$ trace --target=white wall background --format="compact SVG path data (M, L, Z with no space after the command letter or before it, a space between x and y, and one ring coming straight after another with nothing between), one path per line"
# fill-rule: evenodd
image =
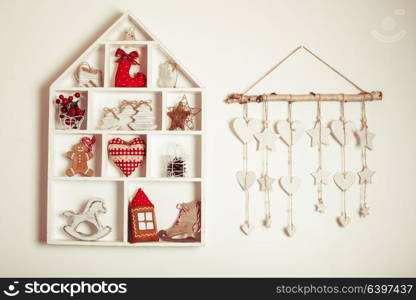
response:
M0 276L416 276L415 159L414 117L416 104L412 90L415 82L416 24L416 3L412 1L265 1L160 1L80 1L23 1L1 0L0 5L1 48L0 53L0 123L1 198L0 208ZM208 94L207 189L207 245L200 249L152 249L48 246L43 241L45 237L45 207L48 85L127 9L131 10L206 85ZM263 201L260 192L253 193L255 205L255 231L247 238L238 230L243 218L243 195L234 178L235 172L241 168L241 146L229 129L229 120L242 114L238 105L224 105L223 100L228 93L241 91L273 64L299 44L304 44L315 51L367 90L384 90L385 101L368 105L369 126L376 134L374 151L369 153L369 165L377 172L368 193L371 215L366 219L358 218L358 186L353 187L348 194L348 206L353 222L343 230L334 223L339 212L340 195L332 183L326 192L329 209L325 216L313 212L315 193L309 172L315 169L316 155L305 137L295 149L295 172L304 179L302 189L295 198L295 221L299 231L290 239L281 233L285 222L286 197L278 188L272 194L273 228L262 228ZM353 92L348 85L303 52L289 61L256 91L284 92ZM293 114L310 128L314 115L314 105L296 103ZM286 153L282 143L273 158L273 177L286 174ZM334 172L339 168L339 148L333 142L324 152L325 165ZM405 30L407 35L392 43L384 43L369 34L374 29L389 36ZM359 150L352 148L348 152L350 170L359 170ZM326 120L337 118L338 108L336 104L324 104L323 111ZM286 106L278 104L271 108L272 120L285 118ZM347 105L347 115L356 122L359 117L359 105ZM260 160L251 160L251 165L257 172ZM403 9L404 15L395 15L395 9Z

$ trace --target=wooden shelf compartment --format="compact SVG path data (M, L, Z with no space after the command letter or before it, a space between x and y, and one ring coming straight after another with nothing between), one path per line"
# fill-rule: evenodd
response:
M104 226L109 226L113 229L109 234L101 239L99 243L118 243L123 241L123 228L124 216L123 207L124 201L123 186L123 182L99 181L101 182L89 181L49 181L50 189L50 195L55 200L49 203L48 212L48 241L54 240L69 243L76 242L63 231L63 227L68 224L68 217L63 216L63 212L69 210L77 212L83 209L87 200L93 198L101 198L105 201L106 213L101 215L101 221ZM85 224L80 224L79 231L88 232L92 229Z
M119 108L123 100L134 101L140 101L142 100L151 102L152 109L152 113L154 117L154 123L157 125L156 130L162 130L162 113L163 109L162 92L148 92L144 91L129 93L127 94L120 90L117 92L110 93L103 91L96 90L89 92L89 107L88 130L100 130L101 121L104 114L104 108ZM148 131L151 132L155 130Z

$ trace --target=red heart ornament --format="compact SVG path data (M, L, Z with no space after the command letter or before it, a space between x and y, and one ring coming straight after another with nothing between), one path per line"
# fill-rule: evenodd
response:
M145 144L143 139L139 138L135 138L132 140L127 142L119 138L115 138L108 141L108 154L110 158L115 165L120 168L124 175L127 177L135 171L139 165L143 164L145 153Z

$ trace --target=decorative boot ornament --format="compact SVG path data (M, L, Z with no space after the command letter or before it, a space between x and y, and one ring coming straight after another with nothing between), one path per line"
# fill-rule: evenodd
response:
M115 81L115 87L146 87L146 77L144 73L139 72L134 75L134 77L131 77L129 72L132 65L140 65L138 61L139 55L137 51L133 51L128 54L122 49L118 48L115 55L116 57L120 57L116 62L118 63L118 67L116 72Z
M178 204L177 207L179 210L179 214L176 221L174 225L168 229L159 231L159 236L162 240L166 241L175 242L199 242L201 239L201 202L197 200L187 203ZM184 237L174 238L176 236L182 236Z

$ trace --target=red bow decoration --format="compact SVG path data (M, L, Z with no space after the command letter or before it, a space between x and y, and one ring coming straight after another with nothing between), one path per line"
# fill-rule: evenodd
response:
M139 56L138 52L137 51L133 51L128 54L123 50L119 48L116 51L115 56L117 57L121 57L115 62L120 63L126 60L132 65L139 65L139 64L136 60Z
M81 142L87 147L87 152L91 152L92 151L92 147L94 144L96 140L94 135L92 138L86 137L81 138Z

